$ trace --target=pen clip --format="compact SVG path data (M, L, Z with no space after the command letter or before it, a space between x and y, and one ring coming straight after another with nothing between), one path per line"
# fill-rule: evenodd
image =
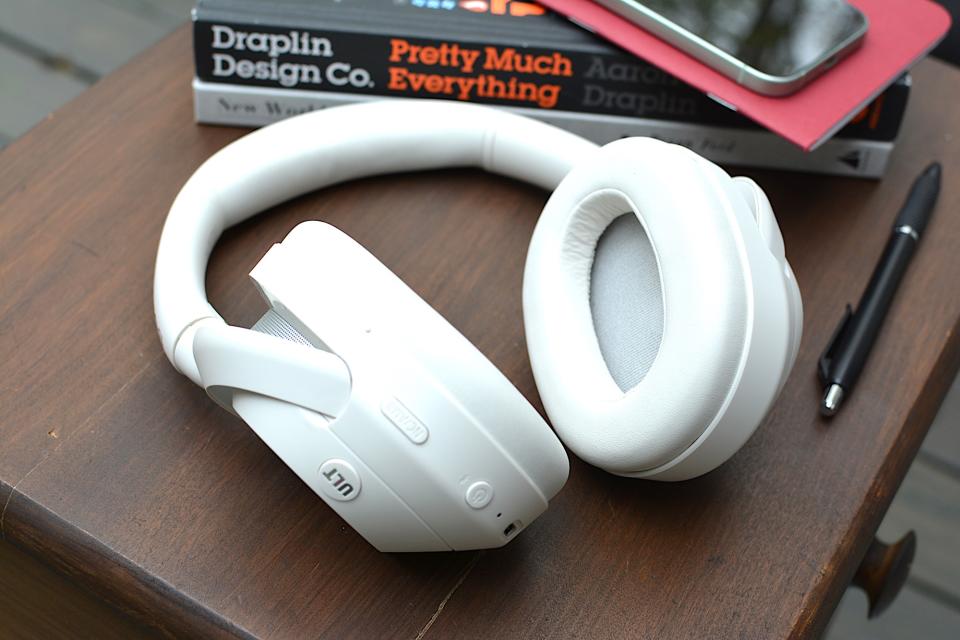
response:
M845 309L844 315L834 331L818 362L818 376L822 385L827 385L833 382L830 378L834 352L835 348L843 342L843 337L853 315L853 310L848 303Z

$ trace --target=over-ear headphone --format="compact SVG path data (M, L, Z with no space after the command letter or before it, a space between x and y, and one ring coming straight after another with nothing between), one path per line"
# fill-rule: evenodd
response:
M242 137L207 160L187 182L171 207L160 241L155 276L155 310L164 351L175 367L242 419L330 506L381 551L461 550L502 546L542 512L567 479L568 463L562 444L531 405L475 347L364 248L335 228L320 222L302 223L268 251L250 274L270 307L252 329L229 327L206 300L204 281L209 254L224 229L292 197L339 182L382 173L472 165L554 190L532 236L523 283L523 308L527 342L537 386L556 432L571 450L591 464L624 476L679 480L706 473L730 457L756 429L780 390L796 357L802 323L800 297L770 205L760 188L747 178L734 178L688 149L650 139L627 138L600 148L574 135L539 122L490 108L440 101L385 101L328 109L288 119Z

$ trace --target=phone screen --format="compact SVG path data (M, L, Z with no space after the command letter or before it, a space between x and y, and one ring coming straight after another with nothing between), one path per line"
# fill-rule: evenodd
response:
M861 13L842 0L634 0L638 4L648 8L670 22L695 35L754 69L773 76L783 77L804 71L817 63L865 28L866 20Z

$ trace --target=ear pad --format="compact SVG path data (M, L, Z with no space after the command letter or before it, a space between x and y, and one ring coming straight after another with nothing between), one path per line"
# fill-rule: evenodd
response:
M705 473L727 459L746 441L768 410L792 364L799 335L799 294L783 255L782 241L765 198L754 184L738 184L716 166L681 147L650 139L632 138L612 143L569 173L547 203L532 239L525 272L523 302L527 343L539 392L559 437L582 459L616 474L678 480Z

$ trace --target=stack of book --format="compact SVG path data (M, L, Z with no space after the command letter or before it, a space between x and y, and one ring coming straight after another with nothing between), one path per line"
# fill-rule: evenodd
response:
M255 127L307 111L383 97L449 99L501 106L567 129L602 144L626 136L650 136L686 146L720 164L765 167L879 178L886 168L906 106L910 85L907 75L896 82L833 137L811 153L803 151L709 97L536 4L509 0L199 0L194 13L195 107L198 122Z

